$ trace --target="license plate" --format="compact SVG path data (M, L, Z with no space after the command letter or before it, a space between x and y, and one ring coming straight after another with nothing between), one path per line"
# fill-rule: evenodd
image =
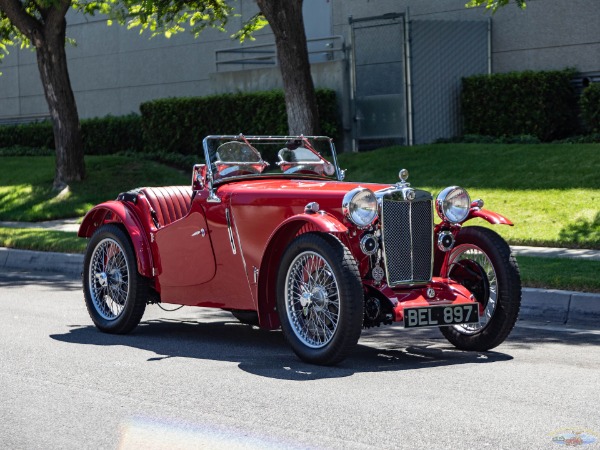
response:
M408 308L404 309L404 324L405 328L432 326L444 326L468 323L479 323L479 311L478 304L460 304L458 305L451 305L424 307Z

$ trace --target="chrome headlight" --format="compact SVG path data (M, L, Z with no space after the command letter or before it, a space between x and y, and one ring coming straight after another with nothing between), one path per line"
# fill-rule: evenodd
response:
M375 195L371 190L361 187L357 187L346 194L343 199L342 208L343 213L349 220L360 228L365 228L371 225L377 218L377 200Z
M436 210L441 219L453 223L459 223L465 220L469 214L471 202L468 194L466 190L457 186L452 186L446 188L439 193L436 200Z

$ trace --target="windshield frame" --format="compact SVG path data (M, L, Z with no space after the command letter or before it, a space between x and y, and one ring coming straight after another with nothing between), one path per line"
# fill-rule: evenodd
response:
M230 180L237 180L252 177L282 176L293 178L316 178L333 180L334 178L341 182L344 178L344 171L339 168L334 142L332 138L325 136L247 136L241 134L237 135L212 135L206 136L203 140L203 147L206 164L207 174L207 182L212 194L214 195L213 188L214 186ZM335 173L330 176L315 174L306 175L300 174L271 173L260 175L242 175L219 178L215 172L213 166L214 162L211 158L211 153L210 148L215 140L217 144L231 141L235 141L247 144L254 149L252 143L261 144L276 144L280 143L284 146L291 141L300 141L304 147L313 152L320 160L333 165ZM332 161L324 157L312 146L311 142L323 142L328 143Z

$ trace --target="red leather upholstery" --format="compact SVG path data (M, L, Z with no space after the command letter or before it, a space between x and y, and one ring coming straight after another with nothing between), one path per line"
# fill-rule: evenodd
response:
M156 213L156 218L160 226L165 226L185 216L188 212L191 206L191 199L192 191L189 186L172 186L168 187L147 187L140 190L146 197Z

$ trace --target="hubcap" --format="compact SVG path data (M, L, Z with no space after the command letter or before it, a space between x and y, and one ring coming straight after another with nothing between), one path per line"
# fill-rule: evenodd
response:
M106 320L115 320L122 314L129 294L129 267L122 247L114 240L109 237L100 241L94 249L91 257L89 269L89 292L94 306L99 315Z
M480 305L480 318L479 323L454 325L455 329L464 334L475 334L483 330L489 323L496 309L498 298L498 285L496 273L493 264L485 252L478 247L472 244L461 244L454 248L450 256L450 274L452 271L452 265L460 261L469 260L474 262L481 270L481 274L488 279L483 281L487 288L483 291L488 294L488 298L476 298ZM458 279L456 281L460 282L462 280Z
M337 329L339 318L340 307L337 281L329 264L318 253L307 251L298 255L291 264L286 275L285 301L288 320L295 334L302 343L311 348L321 348L328 344L332 339Z

